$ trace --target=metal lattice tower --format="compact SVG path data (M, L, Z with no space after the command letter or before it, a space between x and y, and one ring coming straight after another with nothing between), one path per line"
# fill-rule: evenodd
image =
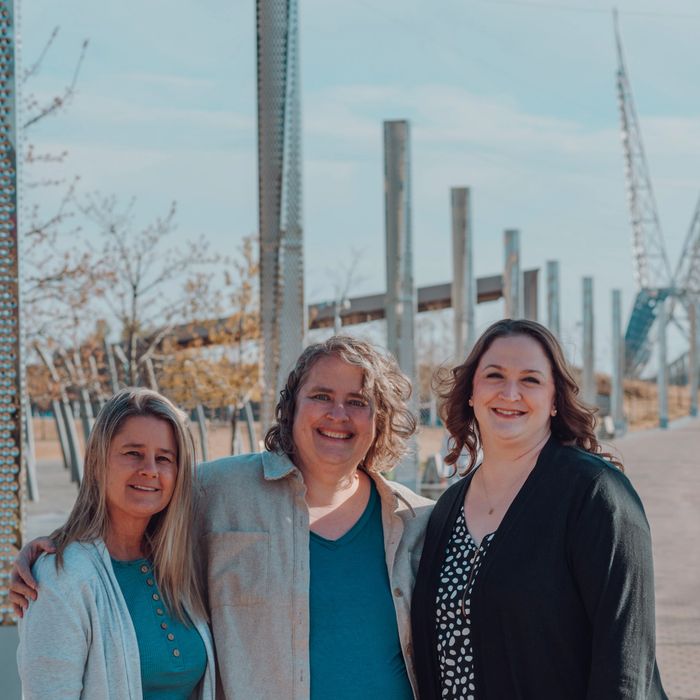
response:
M21 543L22 499L22 453L23 439L21 393L21 366L19 314L19 291L17 205L17 154L15 48L15 32L13 0L0 0L0 158L2 165L0 172L0 531L4 534L0 540L0 625L13 624L12 609L7 598L11 563Z
M635 281L639 289L671 286L671 270L667 256L647 163L640 129L625 64L617 18L615 13L615 34L618 60L617 81L618 99L628 192L628 201L631 218L633 237L632 243Z
M700 198L699 196L674 276L675 286L691 298L688 302L692 303L692 298L700 301Z
M628 375L638 375L643 369L651 355L650 332L656 318L658 305L670 292L673 286L671 270L666 251L635 106L625 64L616 11L613 18L618 62L617 77L618 102L621 122L621 130L632 232L633 272L638 291L625 335L625 370Z
M258 151L260 260L261 323L263 342L262 375L263 379L261 423L264 431L271 424L277 396L289 371L303 348L306 324L304 303L301 156L301 117L300 113L297 0L257 0Z
M640 130L625 64L616 11L614 12L614 26L618 61L617 84L625 165L633 238L634 270L638 291L625 336L625 366L627 374L639 374L651 356L650 333L660 307L667 297L681 297L687 305L700 296L700 200L698 201L676 270L672 274L666 252Z

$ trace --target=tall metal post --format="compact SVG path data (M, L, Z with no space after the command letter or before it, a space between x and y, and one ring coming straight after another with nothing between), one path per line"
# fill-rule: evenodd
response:
M621 290L615 288L612 292L612 368L611 413L615 429L615 436L623 435L626 430L626 423L624 413L624 397L623 380L624 358L622 328L622 313Z
M523 315L525 319L536 321L538 320L538 296L539 269L529 270L523 272Z
M594 323L593 300L593 277L584 277L582 286L583 292L583 355L582 362L583 366L582 379L582 397L585 402L592 406L596 405L597 389L594 371Z
M0 540L0 626L14 625L12 609L7 597L11 566L14 556L21 545L22 533L24 448L22 390L23 367L21 361L20 310L17 186L17 151L15 51L15 33L13 1L1 0L0 5L0 121L0 158L3 164L0 180L0 452L3 458L0 462L0 531L4 534ZM7 682L11 684L13 679L8 676Z
M278 393L304 345L306 322L304 298L303 263L301 151L301 117L299 88L298 13L297 0L257 0L258 150L260 263L261 324L263 341L262 368L263 379L261 420L263 431L271 424Z
M549 260L546 264L547 305L547 326L554 335L560 338L560 293L559 270L559 262L554 260Z
M403 372L415 383L414 323L417 306L413 274L412 249L409 122L402 120L384 122L384 174L387 290L385 301L385 311L388 349L396 358ZM397 466L396 477L398 481L416 490L418 470L417 457L414 451ZM415 391L412 405L417 406Z
M504 231L505 260L504 265L504 297L505 305L504 318L523 318L523 307L522 278L520 264L520 231L513 229Z
M454 325L455 361L463 361L475 341L476 282L473 272L473 236L471 220L470 188L460 187L451 189L452 242L453 256L453 272L451 298L454 315Z
M700 367L700 352L699 348L700 344L700 300L691 298L688 304L688 312L690 324L689 334L690 338L689 357L689 382L690 404L690 415L694 417L698 415L698 398Z
M658 359L657 382L658 398L659 420L659 427L663 429L667 428L669 420L668 405L668 381L667 342L667 318L666 299L659 301L657 315L658 339Z

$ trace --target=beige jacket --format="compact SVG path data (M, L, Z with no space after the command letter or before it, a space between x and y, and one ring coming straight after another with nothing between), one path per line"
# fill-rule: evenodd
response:
M310 695L309 660L309 517L305 497L306 489L300 472L286 456L264 452L218 460L200 467L198 497L199 526L212 626L223 693L228 700L308 700ZM411 684L416 688L410 639L410 599L432 502L417 495L407 488L372 474L381 500L387 567L395 604L400 639Z

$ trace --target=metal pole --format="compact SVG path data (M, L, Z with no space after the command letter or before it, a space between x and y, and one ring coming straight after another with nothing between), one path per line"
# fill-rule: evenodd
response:
M66 469L71 469L71 464L70 451L68 447L68 440L64 421L60 403L56 398L51 401L52 411L54 417L56 430L63 459L64 467Z
M248 399L244 404L244 412L248 435L249 445L249 452L256 452L258 448L252 406Z
M23 403L25 427L26 449L26 478L28 497L32 502L39 502L39 493L36 469L36 454L33 424L33 418L31 410L31 403L25 388L23 392Z
M593 277L583 277L583 362L582 385L582 399L591 406L596 406L597 389L594 371L594 322L593 299Z
M505 253L503 286L505 305L504 318L522 318L523 312L522 276L520 269L520 231L513 229L504 231L504 241Z
M208 461L208 439L206 421L203 407L201 403L197 403L195 409L196 420L198 427L201 455L202 462Z
M409 122L401 121L384 121L384 174L387 290L385 304L388 350L394 354L402 371L415 383L414 324L417 305L413 278L410 186ZM396 469L397 480L413 489L417 490L418 462L414 449L411 455L405 458ZM417 407L417 395L413 393L413 409Z
M109 372L112 393L114 394L119 391L119 381L114 349L113 345L105 340L104 345L105 353L107 360L107 364Z
M558 337L560 336L560 294L559 271L559 261L551 260L546 262L547 296L547 325L551 332Z
M538 287L539 269L523 271L523 312L524 318L534 321L538 321Z
M668 407L667 347L667 322L666 299L659 302L657 318L658 330L658 360L657 381L658 397L659 419L659 427L663 429L667 429L669 420Z
M20 321L19 253L17 192L18 138L16 121L15 40L14 3L9 0L1 0L0 5L0 35L2 39L0 54L1 107L0 112L0 158L3 164L0 186L0 450L4 458L0 464L0 477L2 484L0 491L0 569L0 626L14 626L12 607L7 599L9 578L14 555L22 542L22 517L24 496L23 481L25 439L23 421L24 408L22 399L23 385L22 340ZM7 683L11 686L16 675L13 671L7 674Z
M83 468L83 461L73 413L65 386L56 369L51 356L42 346L35 344L35 349L49 372L52 380L59 388L59 400L52 402L54 410L58 409L56 416L58 431L61 436L61 431L58 421L62 420L64 428L64 434L66 450L64 455L69 457L71 472L71 479L79 484L82 480Z
M699 321L700 311L700 300L691 298L688 304L688 312L690 324L689 371L690 414L693 418L698 415L698 398L700 367L700 356L699 352L700 340L700 325Z
M624 413L624 402L623 371L624 363L622 329L622 313L621 290L615 288L612 292L612 380L611 403L611 414L614 424L616 437L622 435L626 430L626 425Z
M464 359L475 341L476 281L473 272L473 235L471 217L470 188L460 187L451 189L452 238L453 256L453 273L451 298L454 315L454 326L455 360L459 362Z
M264 432L272 424L278 393L304 345L306 322L306 309L304 305L301 176L301 118L298 62L298 15L297 0L256 0L257 34L258 173L259 181L260 283L261 306L262 358L261 424Z

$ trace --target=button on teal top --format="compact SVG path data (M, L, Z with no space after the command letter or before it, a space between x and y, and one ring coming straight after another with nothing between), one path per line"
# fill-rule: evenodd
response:
M122 591L134 626L139 649L143 695L144 700L186 700L200 681L204 673L207 661L204 643L194 626L187 627L175 617L171 617L157 587L155 578L149 561L145 559L124 562L112 559L113 570Z
M396 616L386 564L380 500L373 483L370 498L364 513L350 531L337 540L328 540L312 532L310 538L310 640L311 700L369 700L377 698L396 700L413 700L413 694L407 674L400 644Z

